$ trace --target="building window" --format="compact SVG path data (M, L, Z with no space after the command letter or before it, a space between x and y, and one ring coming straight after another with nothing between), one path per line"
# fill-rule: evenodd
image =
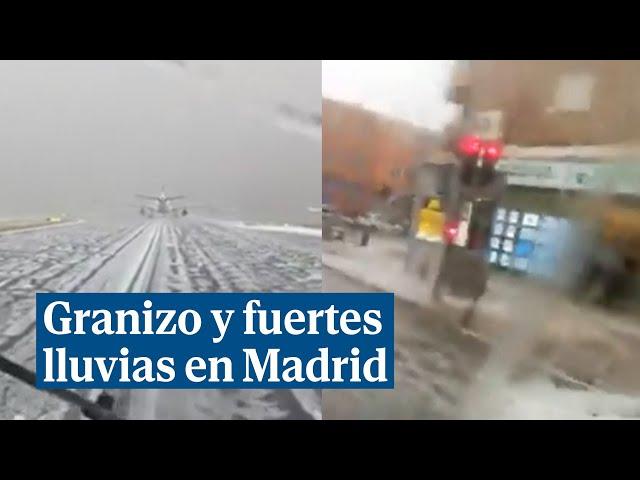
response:
M397 168L397 167L391 170L391 177L394 178L398 178L402 177L404 173L404 169L402 168Z
M591 106L593 89L595 85L595 79L592 75L586 74L567 74L560 77L555 92L554 103L548 110L552 112L585 112L590 110Z
M354 122L352 126L354 136L365 138L371 136L372 130L372 121L368 118L360 118L358 122Z
M366 159L363 154L356 153L352 158L352 165L356 168L360 170L364 169L367 165Z
M324 119L325 123L323 123L323 128L327 128L328 125L333 128L337 128L341 127L344 120L344 113L341 109L337 108L333 108L329 111L325 112L323 108L323 115L322 119Z

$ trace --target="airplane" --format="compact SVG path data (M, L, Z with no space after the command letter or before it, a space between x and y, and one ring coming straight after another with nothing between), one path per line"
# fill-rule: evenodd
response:
M167 216L171 215L176 216L185 216L189 213L186 207L174 207L172 202L186 197L182 195L174 196L167 196L164 187L162 187L160 195L156 196L137 194L136 197L141 199L153 201L157 203L153 206L148 205L140 207L140 215L147 217L152 218L157 214L163 216Z

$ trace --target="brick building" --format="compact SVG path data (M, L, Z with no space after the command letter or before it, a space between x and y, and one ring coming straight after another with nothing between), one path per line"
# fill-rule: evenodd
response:
M517 61L497 60L459 61L453 81L450 100L469 107L488 125L499 131L505 143L526 146L552 146L609 144L640 140L640 61L566 60Z
M323 196L327 203L332 203L345 213L356 215L370 209L378 197L409 192L411 185L408 173L413 165L421 159L427 157L434 144L434 136L427 130L415 126L407 122L386 117L359 106L323 98L322 128L323 146Z

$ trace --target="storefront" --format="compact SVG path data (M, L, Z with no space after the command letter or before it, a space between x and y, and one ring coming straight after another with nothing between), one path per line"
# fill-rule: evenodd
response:
M489 263L500 269L537 278L563 286L567 286L578 273L578 266L591 240L589 223L590 217L586 200L598 195L622 195L636 198L640 193L640 181L632 181L639 178L640 169L629 163L612 162L606 164L599 162L553 160L549 161L508 159L500 162L498 169L507 175L507 190L494 218L487 256Z

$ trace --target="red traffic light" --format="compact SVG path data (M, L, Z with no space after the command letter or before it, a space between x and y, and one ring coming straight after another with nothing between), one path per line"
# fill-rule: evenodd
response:
M458 147L459 153L466 157L478 157L481 153L483 159L495 164L503 154L503 147L502 143L496 140L482 141L478 135L465 135L460 138L458 142Z
M459 221L455 220L450 220L445 223L443 229L443 237L446 244L452 244L455 240L458 234L459 226Z
M483 143L484 150L483 159L487 160L493 163L498 161L502 155L503 151L503 146L501 142L497 141L487 141Z
M473 157L477 156L480 152L482 144L480 138L476 135L465 135L459 139L458 144L458 148L461 154L468 157Z

